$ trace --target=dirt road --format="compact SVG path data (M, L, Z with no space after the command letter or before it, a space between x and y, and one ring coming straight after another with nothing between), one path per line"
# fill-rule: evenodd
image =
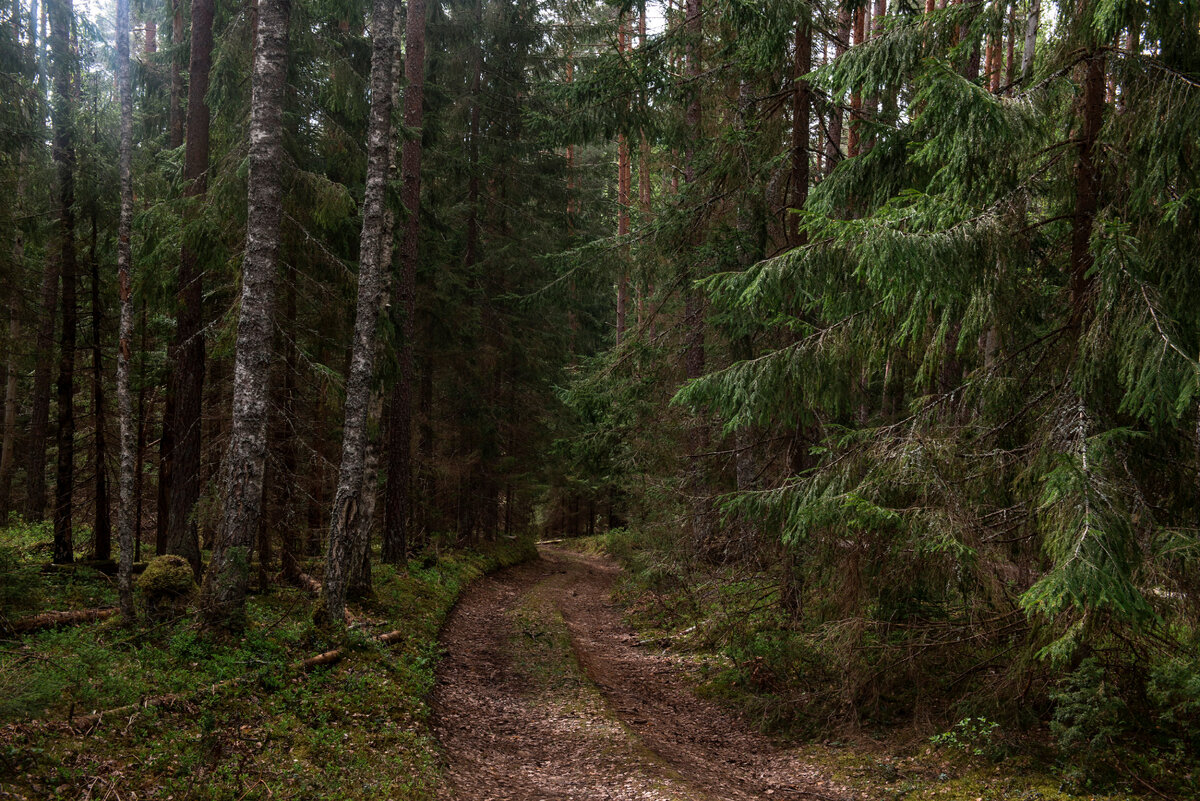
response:
M447 797L456 801L512 801L664 799L710 800L846 798L793 755L775 746L725 709L695 697L670 660L655 649L640 648L609 597L618 568L606 560L543 546L541 560L510 569L478 583L461 601L445 627L442 641L448 653L441 666L434 695L435 728L449 759L450 788Z

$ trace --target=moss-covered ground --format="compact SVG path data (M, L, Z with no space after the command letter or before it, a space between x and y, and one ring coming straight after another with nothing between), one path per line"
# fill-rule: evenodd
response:
M355 608L355 623L348 635L323 630L310 623L312 598L294 589L273 584L250 598L246 632L233 639L206 635L190 614L123 628L117 619L4 639L0 646L0 798L247 799L433 799L442 778L427 702L439 653L437 632L468 582L493 569L525 560L535 554L530 540L508 541L483 551L447 551L415 558L406 568L375 567L375 595ZM9 618L44 609L73 609L114 604L112 579L87 568L41 573L44 528L15 527L0 539L9 556L8 575L26 591L4 609ZM104 719L99 727L68 727L67 719L171 693L182 695L177 704ZM341 644L349 636L349 655L335 665L301 672L296 662ZM374 642L372 636L395 629L403 630L404 638L388 647Z

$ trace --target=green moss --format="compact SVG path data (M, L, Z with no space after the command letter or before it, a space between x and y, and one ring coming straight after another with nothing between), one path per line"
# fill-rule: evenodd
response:
M209 639L191 616L168 620L132 632L115 625L86 626L40 633L0 647L0 724L17 723L19 731L0 749L0 796L20 798L77 797L89 788L101 796L118 782L122 798L129 789L146 798L265 799L275 797L359 799L434 799L442 782L436 741L430 729L427 696L433 686L441 624L464 588L476 577L535 555L531 540L508 541L486 552L442 552L400 568L382 565L375 568L375 597L362 611L372 625L350 634L351 659L301 675L290 667L300 659L342 644L310 623L311 598L296 589L282 588L248 598L246 631L241 637ZM27 719L62 720L73 707L75 714L118 707L145 696L185 693L190 702L180 709L149 709L91 735L73 736L53 727L23 726ZM406 637L388 648L370 639L369 635L402 628ZM210 693L197 692L229 678L252 678Z

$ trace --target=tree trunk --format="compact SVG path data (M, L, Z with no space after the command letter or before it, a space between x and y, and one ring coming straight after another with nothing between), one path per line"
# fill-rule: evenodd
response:
M844 111L841 104L842 98L831 98L828 125L828 138L826 143L825 174L831 173L843 156L841 145L843 130ZM834 48L834 59L838 58L845 52L850 39L851 29L851 13L843 7L839 12L839 26Z
M237 336L230 439L223 466L223 514L199 603L207 626L239 628L244 624L244 607L250 572L252 549L262 521L263 478L265 469L267 414L273 331L273 310L283 202L282 164L284 160L282 119L288 55L289 0L259 0L252 80L247 237L243 267L241 304Z
M173 442L169 456L171 463L169 504L165 551L188 558L196 576L201 575L200 549L194 511L202 487L201 456L202 399L204 390L205 342L203 327L203 270L185 232L180 256L177 321L172 379L174 399ZM185 197L194 202L185 212L185 225L195 216L206 192L209 151L210 112L206 101L212 57L214 0L191 0L192 21L186 141L184 165Z
M120 207L117 260L120 309L117 361L117 387L120 434L120 467L118 483L118 528L119 550L118 581L119 601L122 617L131 622L135 616L132 589L132 569L134 554L135 518L134 477L135 467L135 437L131 393L131 347L133 331L133 314L131 268L132 256L131 239L133 210L132 167L132 86L130 72L130 0L117 0L117 77L120 99L120 131L119 156Z
M11 489L15 462L14 453L16 438L16 421L18 378L18 352L17 343L20 339L20 295L14 284L9 308L7 357L5 383L2 441L0 445L0 526L7 525L11 508ZM23 235L19 230L14 239L14 264L18 275L24 264L24 242Z
M617 192L618 236L623 239L629 234L630 220L629 210L631 183L631 162L629 141L627 135L622 131L618 136L618 183ZM616 344L620 345L625 335L626 327L628 280L627 266L629 262L627 245L622 245L622 253L617 285L616 322ZM618 20L618 52L623 59L629 40L626 21L619 15Z
M1105 108L1105 82L1106 60L1104 51L1094 44L1088 56L1077 68L1082 90L1077 102L1079 122L1075 138L1078 156L1075 169L1075 207L1073 215L1072 238L1069 267L1070 273L1071 324L1078 334L1088 310L1090 291L1093 280L1088 274L1093 262L1090 241L1094 219L1098 208L1100 184L1100 174L1095 152Z
M96 207L93 200L91 211L92 234L90 256L91 280L91 306L93 418L94 422L94 493L95 507L92 558L96 560L107 560L111 558L111 515L107 469L108 455L106 432L107 423L105 409L106 403L103 385L102 316L99 286L100 282L99 263L96 251L97 237Z
M403 143L401 168L403 203L408 215L400 248L400 277L398 297L403 315L399 359L400 375L391 394L389 420L389 444L382 558L385 563L396 564L405 561L412 518L411 486L413 470L411 440L414 363L416 272L419 256L420 210L426 5L424 0L409 0L405 24L405 69L407 84L404 100L404 126L415 135Z
M54 524L54 546L53 561L60 564L73 562L73 520L72 509L74 474L74 367L77 326L75 226L75 193L74 180L75 154L73 134L74 98L72 82L75 60L70 44L73 10L71 0L55 0L50 4L51 48L54 62L53 153L59 180L59 226L63 324L60 339L60 357L57 387L58 415L58 456Z
M861 92L853 91L851 95L851 101L850 122L848 134L847 151L848 156L853 157L860 154L860 122L862 118L862 101ZM865 40L865 7L859 7L854 12L853 45L861 45Z
M35 345L36 353L43 356L35 361L33 380L29 437L26 448L28 457L26 471L27 493L25 517L28 522L41 522L45 518L46 498L46 483L45 478L49 421L51 376L51 355L53 351L59 293L60 265L58 252L47 250L40 294L41 311Z
M345 617L345 593L353 556L352 548L360 511L366 453L368 413L376 347L376 325L382 289L382 273L380 240L385 222L385 194L389 162L393 59L392 25L395 0L375 0L372 21L373 48L370 84L371 109L368 134L366 190L363 203L363 222L361 234L356 317L349 374L347 378L342 453L337 488L331 514L325 578L322 587L323 614L333 623L340 624Z
M1030 6L1027 18L1023 49L1022 53L1021 74L1023 80L1027 80L1032 76L1036 46L1038 29L1040 21L1040 0L1030 0Z
M183 4L184 0L172 0L172 29L171 40L173 48L171 67L171 76L169 106L169 145L173 150L183 144L184 128L184 120L182 108L183 82L181 67L182 44L184 35Z
M802 209L807 201L810 176L809 137L810 115L812 93L809 81L801 79L811 71L812 30L811 20L806 18L797 25L795 36L795 47L792 143L792 208ZM792 214L787 228L789 243L794 246L803 244L805 238L799 228L799 216Z
M687 0L685 14L685 29L687 34L686 71L693 93L686 112L687 129L692 132L685 156L684 180L690 187L696 182L694 141L701 135L701 107L699 81L701 72L702 22L702 0ZM691 532L694 545L700 550L707 549L711 537L711 529L708 511L707 490L702 454L707 450L709 440L708 427L701 416L692 421L689 436L690 463L688 483L691 496ZM685 375L689 380L703 376L705 364L705 327L704 298L701 291L692 286L693 275L687 275L684 319L685 341Z

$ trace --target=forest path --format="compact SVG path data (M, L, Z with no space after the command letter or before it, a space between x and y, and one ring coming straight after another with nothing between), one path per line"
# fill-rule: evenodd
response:
M434 727L449 759L449 798L458 801L500 801L668 799L709 800L832 798L840 796L815 771L717 705L697 698L667 656L639 647L609 596L619 569L608 560L543 546L540 560L511 568L478 583L461 600L442 631L447 654L438 672L434 698Z

